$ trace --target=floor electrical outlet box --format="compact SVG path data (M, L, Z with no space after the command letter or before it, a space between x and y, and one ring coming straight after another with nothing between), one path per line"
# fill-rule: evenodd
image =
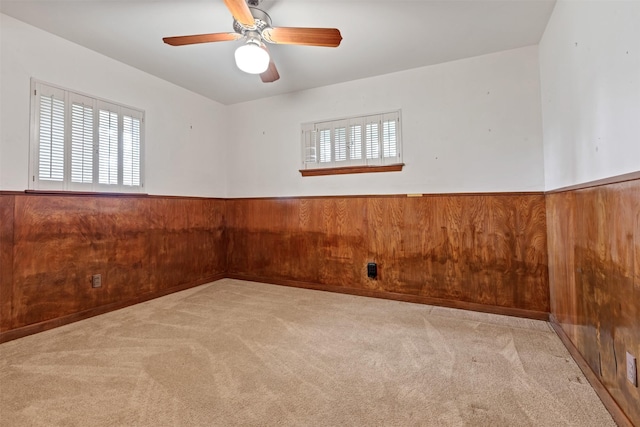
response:
M91 284L93 288L98 288L102 286L101 279L101 274L96 274L94 275L93 275L91 280Z
M632 383L636 387L638 387L637 368L637 362L635 357L628 352L626 353L627 371L627 377L628 381Z

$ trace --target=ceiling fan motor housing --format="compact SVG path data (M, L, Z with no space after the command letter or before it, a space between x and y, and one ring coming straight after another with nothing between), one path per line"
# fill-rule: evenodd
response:
M252 33L258 33L262 38L262 32L266 29L271 27L271 18L267 13L260 9L254 7L250 7L251 14L254 18L254 27L247 27L243 25L236 20L234 20L233 24L233 28L236 33L243 35L248 35Z
M239 55L244 62L244 58L248 48L250 52L258 52L268 60L266 71L260 71L260 75L263 82L273 82L279 79L279 73L269 55L264 42L275 44L333 47L339 47L342 37L339 30L335 28L276 27L272 27L271 17L264 11L257 7L262 0L223 0L234 18L233 25L234 32L227 32L169 37L164 37L162 41L172 46L179 46L217 42L233 41L244 39L245 43L236 50L236 63L241 70L257 75L258 71L247 71L248 67L243 68L238 61ZM254 69L262 69L263 61L260 66ZM241 51L242 55L237 54Z

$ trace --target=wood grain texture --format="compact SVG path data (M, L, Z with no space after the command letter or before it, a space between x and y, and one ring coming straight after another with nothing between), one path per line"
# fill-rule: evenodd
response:
M545 194L554 194L554 193L571 191L586 188L592 188L600 186L637 180L640 179L640 171L636 171L630 173L614 176L592 181L577 184L559 188L552 190L546 192Z
M227 200L227 233L229 238L228 262L235 266L234 272L251 274L274 279L281 278L310 282L339 284L345 286L360 280L362 272L353 266L363 266L367 258L366 243L366 224L363 220L366 209L366 199L360 198L348 199L267 199L236 201Z
M118 298L128 299L139 293L149 292L148 262L145 252L147 248L143 225L149 214L148 200L140 201L133 199L44 196L31 197L16 197L14 260L14 328L107 304ZM102 274L103 288L93 289L90 284L91 274Z
M640 180L631 181L551 194L547 196L547 219L549 226L549 256L551 307L553 315L586 362L632 423L640 425L640 390L626 380L626 351L640 358Z
M7 329L14 329L95 309L138 299L142 296L185 285L199 283L203 279L225 274L226 248L223 236L224 222L224 200L181 198L118 197L57 195L15 195L13 228L14 232L12 276L10 285L3 283L3 287L11 286L12 315ZM93 289L89 283L93 274L102 274L102 287Z
M11 328L12 311L13 293L12 280L13 272L13 243L14 209L15 197L12 195L0 195L0 333Z
M148 232L149 244L152 249L149 254L149 262L150 284L154 290L190 283L226 270L226 245L224 239L224 201L217 200L179 199L154 199L150 199L151 219Z
M321 285L384 292L542 312L549 311L546 246L545 203L543 194L499 195L447 195L415 198L399 197L343 197L271 199L240 199L227 201L228 267L229 275L259 278L275 281L309 282ZM366 262L377 262L379 275L376 281L366 277Z
M105 305L97 306L93 308L36 323L31 324L0 333L0 343L7 342L19 338L51 329L74 322L140 303L146 301L196 286L216 281L225 277L224 272L217 275L204 278L197 281L140 295L132 299L119 301Z
M614 420L618 427L633 427L632 423L600 381L598 377L592 370L579 351L572 342L553 314L549 319L550 324L569 352L572 357L575 361Z
M517 308L474 303L448 299L443 299L410 294L340 286L324 285L316 283L281 279L267 279L260 277L246 275L230 274L226 278L255 282L259 282L294 287L361 296L407 302L460 309L465 310L503 315L547 321L549 320L549 312L535 311Z
M305 284L352 293L473 308L482 307L494 312L498 308L539 318L549 311L544 194L433 195L424 197L374 196L226 200L145 196L129 197L57 194L6 195L14 200L13 245L10 287L3 284L5 294L11 293L12 316L5 328L14 329L97 310L149 295L226 274L274 283ZM375 281L366 277L366 263L378 262L379 276ZM103 274L103 288L90 288L90 276L97 273Z

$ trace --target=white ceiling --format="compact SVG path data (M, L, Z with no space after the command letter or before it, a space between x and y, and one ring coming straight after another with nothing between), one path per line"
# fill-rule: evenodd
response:
M298 0L264 0L259 6L271 15L273 26L321 27L339 27L343 37L341 45L337 48L284 45L268 45L281 77L279 81L267 84L261 82L259 76L245 74L235 67L234 51L241 42L224 42L175 47L164 44L161 37L218 32L231 32L233 19L221 0L1 0L0 5L1 12L224 104L230 104L378 75L535 44L539 42L553 8L555 0Z

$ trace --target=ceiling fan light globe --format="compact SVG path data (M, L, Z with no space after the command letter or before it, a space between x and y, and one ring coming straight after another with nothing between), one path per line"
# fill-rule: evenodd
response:
M249 42L237 48L235 52L235 58L236 64L240 70L250 74L260 74L268 70L270 59L268 52L257 44Z

